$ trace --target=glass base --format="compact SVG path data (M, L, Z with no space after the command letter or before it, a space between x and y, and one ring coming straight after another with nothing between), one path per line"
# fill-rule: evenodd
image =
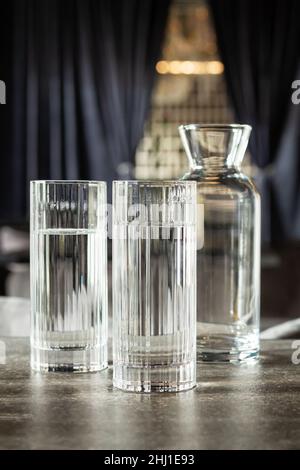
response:
M80 348L43 349L32 345L31 350L31 366L33 370L43 372L73 372L77 373L94 372L107 368L107 349L106 344L102 346L97 346L90 348Z
M191 362L186 364L165 367L161 366L151 366L135 367L118 363L114 363L114 376L113 383L114 387L121 389L128 392L139 392L143 393L160 392L179 392L191 389L196 386L195 371L195 362Z
M204 362L214 362L218 363L222 362L233 363L237 363L256 360L259 358L259 349L254 349L256 350L240 351L233 350L227 351L201 350L197 350L197 363Z
M222 362L237 363L256 360L259 356L259 346L258 335L240 335L242 336L215 334L213 335L197 337L197 363L204 362Z

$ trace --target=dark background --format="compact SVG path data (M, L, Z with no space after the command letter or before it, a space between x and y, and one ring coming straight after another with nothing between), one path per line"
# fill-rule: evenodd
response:
M300 2L295 0L217 0L186 2L159 0L13 0L1 2L0 55L0 79L6 82L6 105L0 105L0 294L26 295L28 275L28 186L31 179L98 179L108 181L108 188L113 179L134 177L136 153L152 109L154 86L158 78L155 66L164 53L163 45L170 12L175 4L199 4L207 6L213 26L220 59L224 65L224 76L229 102L236 121L251 124L253 130L249 146L251 163L255 171L255 178L262 195L262 226L263 246L262 269L262 315L268 317L298 317L300 309L300 243L300 149L300 107L291 103L292 82L300 77L299 61L300 49ZM9 287L9 275L19 272L18 288ZM194 60L202 59L195 54Z

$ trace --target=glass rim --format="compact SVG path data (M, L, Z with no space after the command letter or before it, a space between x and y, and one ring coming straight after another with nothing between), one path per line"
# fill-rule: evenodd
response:
M114 180L113 183L114 186L121 185L130 185L134 186L143 185L147 186L148 185L151 187L161 187L182 186L196 186L198 182L194 181L182 180Z
M46 180L48 179L42 180L43 179L39 180L32 180L31 179L30 184L42 184L65 185L69 184L78 185L94 185L107 186L107 184L105 181L89 180Z
M183 124L178 127L179 130L206 130L221 129L225 130L236 129L245 130L247 129L251 131L253 127L248 124L228 123L230 124L215 123L217 124L211 123L192 123L190 124Z

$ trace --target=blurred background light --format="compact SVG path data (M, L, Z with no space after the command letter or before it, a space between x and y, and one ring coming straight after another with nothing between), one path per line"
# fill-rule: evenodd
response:
M157 61L156 67L156 71L160 74L186 75L215 75L222 74L224 70L224 66L222 62L217 60L211 61L181 61L175 60L169 61L165 60Z

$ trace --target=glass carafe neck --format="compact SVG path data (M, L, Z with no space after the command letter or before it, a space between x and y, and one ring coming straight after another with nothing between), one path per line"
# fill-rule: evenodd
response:
M239 170L241 164L247 147L251 129L250 125L241 125L235 124L225 125L207 124L209 125L193 124L179 126L179 131L185 151L187 155L192 173L212 177L221 175L230 171L234 171Z

